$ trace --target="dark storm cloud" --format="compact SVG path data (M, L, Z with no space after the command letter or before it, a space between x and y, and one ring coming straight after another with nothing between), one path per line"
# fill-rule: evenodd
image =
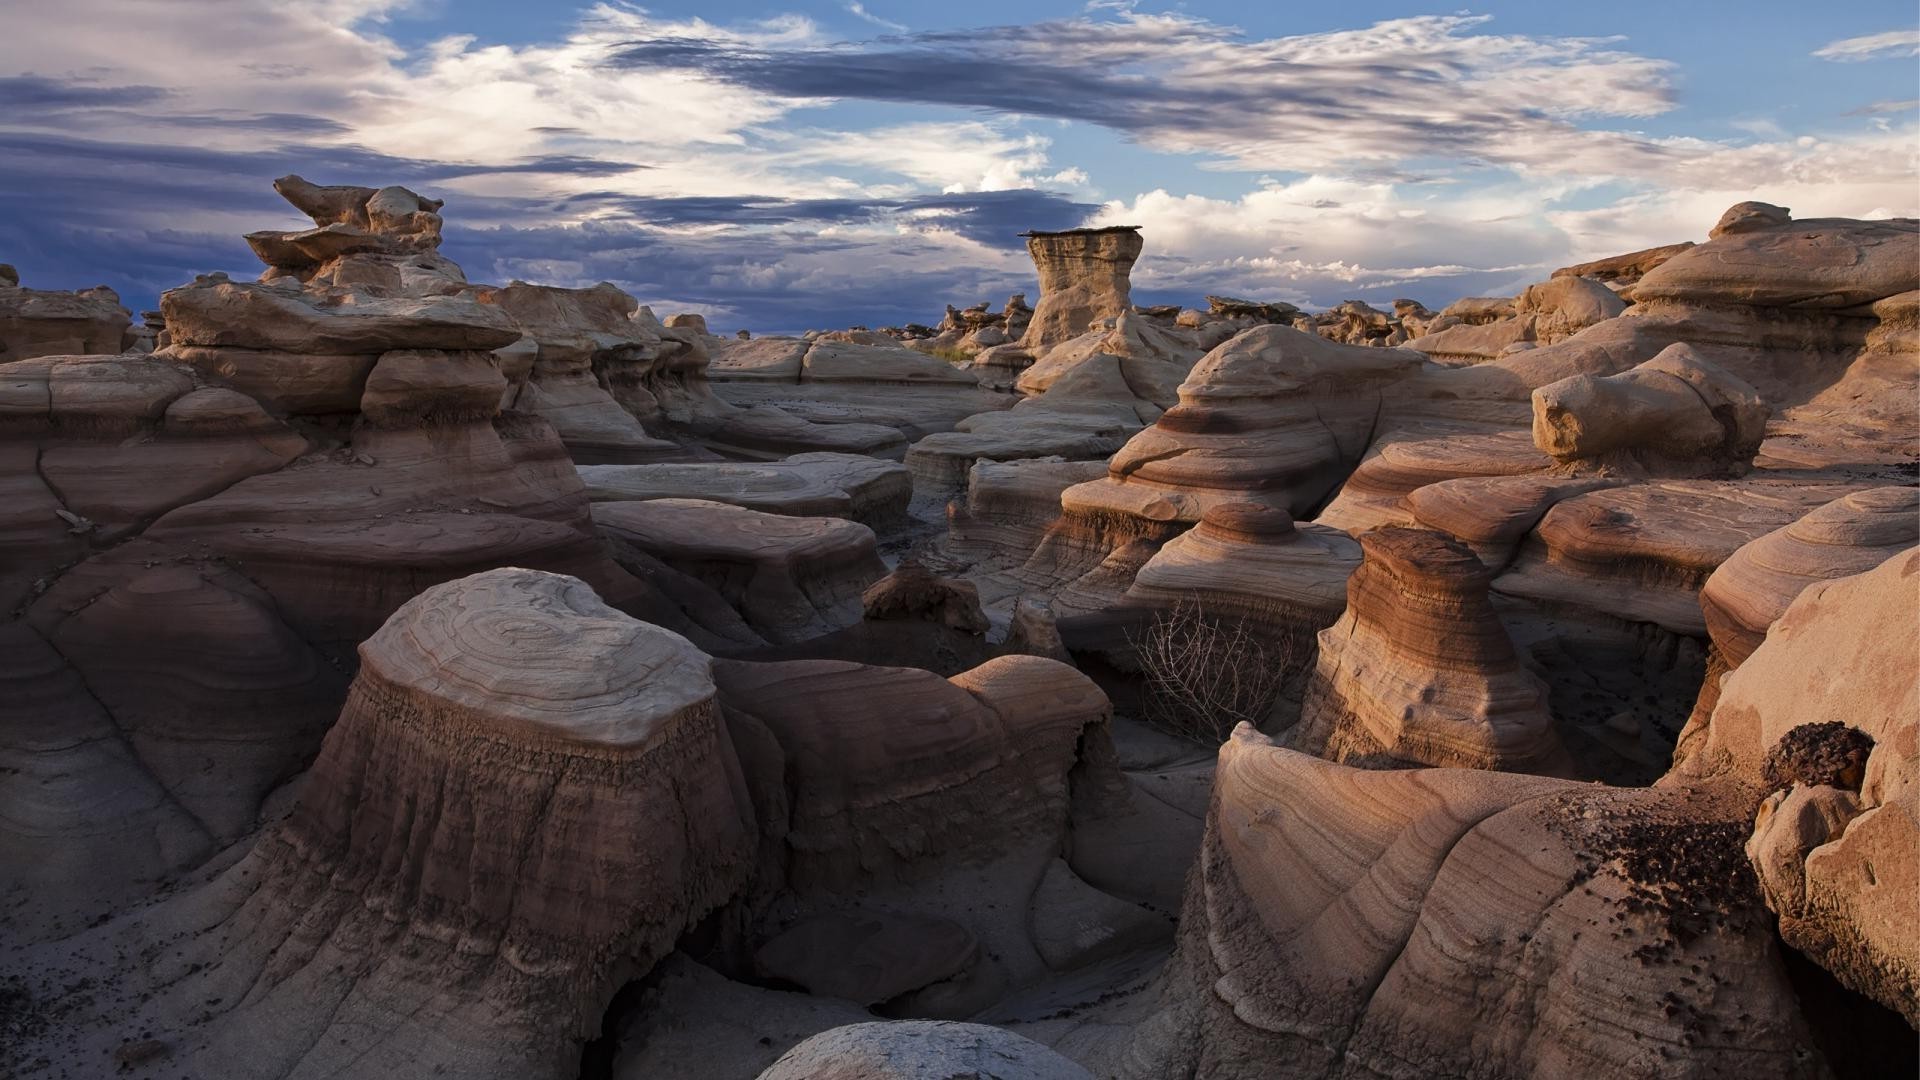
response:
M783 98L852 99L955 107L1084 122L1112 129L1165 149L1208 154L1250 169L1368 163L1376 167L1414 157L1553 166L1570 138L1582 138L1621 160L1652 160L1664 152L1644 140L1610 133L1578 131L1565 117L1581 114L1645 115L1671 104L1667 63L1605 50L1597 40L1500 37L1471 33L1483 20L1471 17L1422 17L1339 34L1248 40L1216 24L1174 16L1084 19L890 36L863 43L762 48L723 38L661 37L629 41L608 60L614 67L683 69Z

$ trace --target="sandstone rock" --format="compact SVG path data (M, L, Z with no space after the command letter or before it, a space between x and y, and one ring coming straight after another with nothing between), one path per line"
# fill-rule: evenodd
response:
M408 428L488 420L497 413L506 384L490 355L482 351L396 350L382 354L368 375L359 410L368 422L381 427Z
M1078 878L1064 860L1051 860L1030 904L1029 918L1036 946L1050 968L1061 971L1074 969L1130 950L1144 947L1171 936L1170 920L1096 889Z
M900 1021L855 1024L821 1033L795 1046L764 1072L757 1080L939 1080L964 1077L1000 1080L1092 1080L1088 1071L1044 1046L999 1027L946 1021Z
M1727 678L1700 745L1665 781L1671 785L1714 777L1752 790L1768 786L1768 763L1807 723L1836 719L1872 739L1858 795L1841 787L1800 785L1773 794L1761 808L1748 847L1785 940L1831 972L1843 983L1920 1024L1920 874L1910 856L1920 839L1920 694L1909 664L1920 643L1912 612L1920 599L1920 552L1908 549L1863 574L1812 584L1799 593L1753 654ZM1843 770L1805 778L1846 783Z
M1786 211L1763 204L1741 204L1729 210L1712 233L1713 241L1682 252L1647 273L1632 289L1636 302L1684 300L1712 296L1756 306L1835 310L1867 304L1913 288L1915 259L1920 258L1920 223L1910 219L1859 221L1840 219L1787 220Z
M862 598L865 619L886 621L913 619L936 621L951 628L982 635L989 629L988 620L981 610L977 588L969 581L939 577L918 562L904 560L896 570L867 589Z
M593 522L616 543L616 558L622 547L631 547L711 586L734 605L750 626L774 642L796 642L857 623L861 617L861 592L887 573L875 550L874 531L861 524L836 518L802 518L763 513L713 501L690 499L660 499L644 501L596 503L592 509Z
M1358 538L1364 561L1348 580L1346 614L1319 635L1320 653L1302 710L1299 748L1340 761L1355 759L1565 775L1573 766L1557 735L1547 704L1547 686L1523 665L1487 597L1492 575L1464 545L1433 532L1388 527L1364 533Z
M1421 1072L1526 1076L1595 1066L1630 1075L1705 1074L1732 1067L1750 1075L1816 1075L1821 1066L1806 1056L1807 1038L1744 859L1733 849L1743 827L1724 805L1694 792L1591 788L1551 779L1473 770L1367 771L1283 750L1244 725L1221 750L1214 805L1155 1016L1135 1025L1130 1046L1113 1071L1128 1078L1198 1075L1220 1078L1323 1076L1345 1069L1392 1075L1414 1063ZM1702 1028L1740 1032L1733 1042L1700 1043ZM1509 1023L1516 1007L1530 1018L1524 1026Z
M1709 231L1710 240L1731 233L1748 232L1785 225L1791 221L1790 211L1786 208L1758 201L1746 201L1729 208Z
M1534 443L1564 468L1633 469L1655 475L1716 475L1745 472L1758 451L1771 411L1751 386L1708 361L1686 345L1676 344L1628 372L1600 378L1576 375L1533 391L1534 413Z
M1796 521L1741 546L1714 571L1701 590L1700 601L1709 634L1728 669L1738 667L1763 642L1769 628L1805 588L1817 582L1866 572L1920 539L1920 492L1913 488L1885 487L1854 492L1821 506Z
M935 869L935 862L989 857L1029 837L1058 837L1064 830L1069 794L1068 776L1084 739L1104 742L1109 705L1094 683L1064 664L1032 656L1001 657L949 680L919 669L873 667L837 661L714 662L714 674L728 709L751 717L769 730L785 757L790 825L785 838L788 880L800 891L843 890Z
M404 349L488 350L504 346L521 336L504 314L464 297L435 296L378 298L345 291L304 292L280 287L204 278L194 284L165 292L160 300L173 344L234 347L310 355L371 354Z
M16 274L0 278L0 364L47 355L120 354L128 332L131 315L112 290L102 287L71 292L20 289Z
M1045 349L1087 332L1100 320L1116 317L1130 308L1130 270L1144 247L1137 227L1125 226L1023 234L1039 275L1041 295L1020 344L1031 351Z
M700 498L765 512L800 517L839 516L871 525L891 523L904 516L912 488L911 477L904 465L854 454L815 453L762 463L707 463L579 466L579 472L590 499L599 502L635 501L662 498Z
M1674 256L1695 246L1692 241L1651 248L1564 267L1553 271L1552 277L1581 277L1588 278L1617 289L1634 284L1648 272Z
M356 412L378 354L317 355L242 348L174 345L155 351L156 358L184 365L202 376L238 390L283 414L335 414Z

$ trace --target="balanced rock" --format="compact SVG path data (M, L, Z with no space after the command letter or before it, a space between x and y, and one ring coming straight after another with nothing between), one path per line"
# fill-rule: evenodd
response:
M1547 686L1523 665L1487 596L1492 574L1464 545L1435 532L1387 527L1360 534L1361 564L1348 580L1346 613L1319 635L1320 654L1303 705L1299 748L1332 758L1563 774L1572 768L1547 707Z
M1020 343L1030 351L1042 350L1087 332L1099 321L1116 317L1131 307L1130 270L1144 247L1137 226L1023 233L1040 279L1040 296Z
M1689 476L1738 474L1747 470L1759 448L1771 410L1748 384L1703 358L1688 345L1676 344L1628 372L1602 377L1576 375L1534 390L1533 441L1564 468L1624 468L1654 475Z

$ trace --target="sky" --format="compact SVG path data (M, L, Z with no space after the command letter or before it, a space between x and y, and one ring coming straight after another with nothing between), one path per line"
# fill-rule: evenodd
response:
M764 332L937 321L944 309L1038 288L1019 231L1103 224L1141 225L1147 248L1134 273L1136 303L1196 303L1208 292L1317 307L1409 297L1437 307L1463 295L1511 295L1561 264L1700 238L1729 204L1754 198L1791 207L1798 218L1920 216L1920 20L1912 1L1490 4L972 0L966 4L863 0L546 3L482 0L62 0L11 6L0 39L0 255L34 288L113 287L136 312L199 272L259 273L242 233L304 224L269 184L290 171L319 183L400 184L447 202L445 251L477 282L615 283L661 313L700 311L716 329Z

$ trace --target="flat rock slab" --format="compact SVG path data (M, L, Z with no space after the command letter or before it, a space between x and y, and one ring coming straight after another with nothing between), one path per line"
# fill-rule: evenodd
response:
M796 984L815 994L842 998L872 1006L958 974L974 964L979 951L972 933L955 921L933 916L860 911L830 913L803 920L763 944L755 953L755 966L764 975Z
M593 502L618 502L681 498L703 499L767 513L796 517L834 517L866 522L890 519L904 514L912 492L911 473L899 463L850 454L818 453L797 455L781 461L748 464L732 462L580 466L578 471Z

